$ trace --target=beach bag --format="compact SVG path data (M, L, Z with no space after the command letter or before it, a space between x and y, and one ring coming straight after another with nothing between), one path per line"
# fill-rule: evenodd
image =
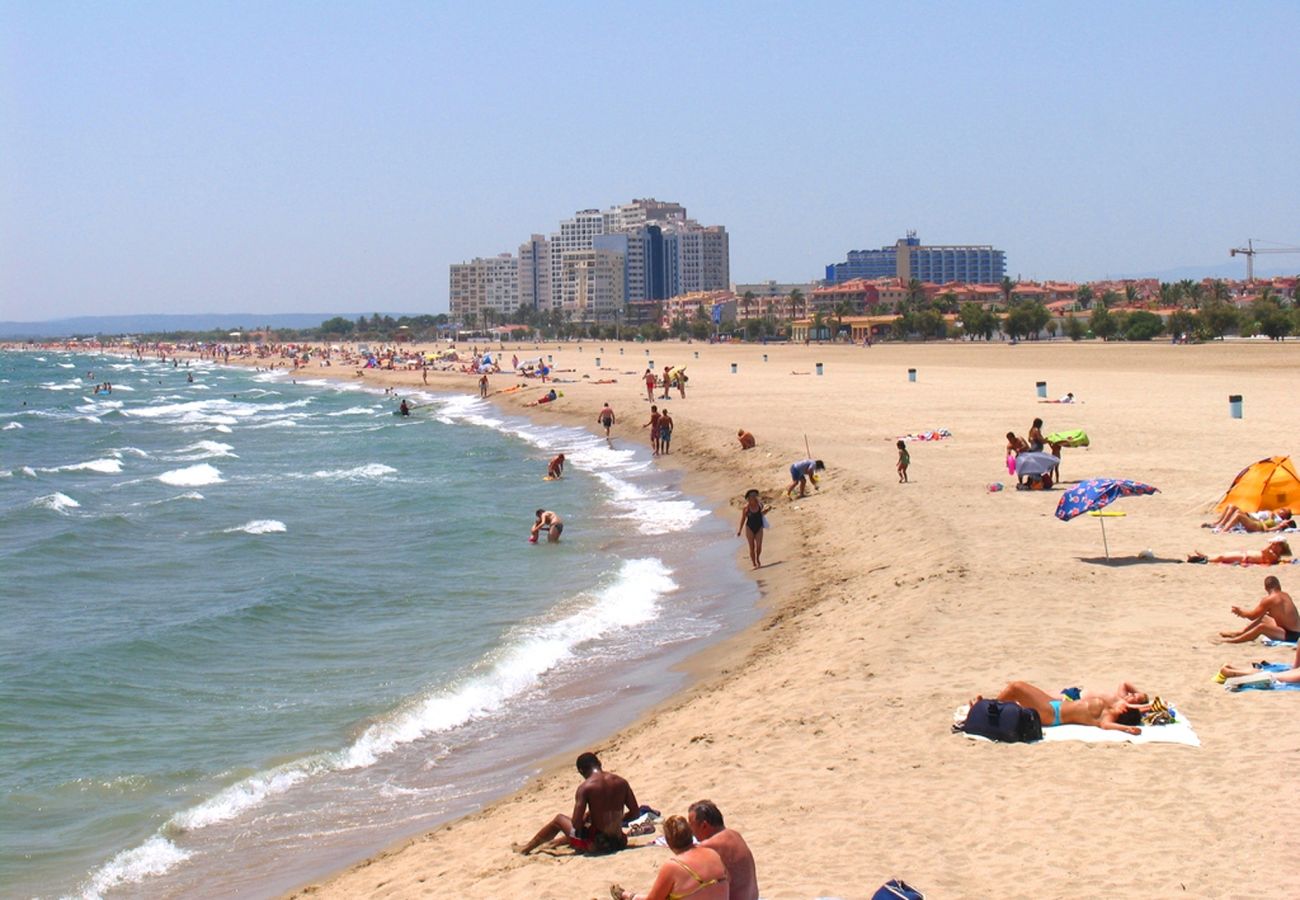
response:
M1042 728L1040 716L1036 710L1025 708L1016 703L984 699L972 705L962 726L964 732L1002 742L1029 742L1042 740Z
M872 900L925 900L924 894L900 879L892 879L877 890L872 896Z

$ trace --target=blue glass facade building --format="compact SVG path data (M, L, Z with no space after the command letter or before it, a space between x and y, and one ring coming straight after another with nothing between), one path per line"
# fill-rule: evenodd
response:
M957 282L990 284L1000 282L1006 274L1005 253L988 245L922 245L913 231L893 245L866 251L849 251L845 261L826 266L826 282L832 285L859 278L872 279L899 277L904 283L912 279L939 284Z

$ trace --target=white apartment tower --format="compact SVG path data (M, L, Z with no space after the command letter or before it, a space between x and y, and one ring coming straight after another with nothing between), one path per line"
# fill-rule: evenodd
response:
M476 258L467 263L453 264L450 268L450 284L449 289L450 313L453 320L464 322L472 314L480 325L488 320L484 312L490 313L498 322L517 310L520 302L519 259L508 253L488 258Z
M562 288L561 308L575 321L592 323L613 322L624 307L624 255L616 250L591 248L587 250L572 250L563 255L561 284Z

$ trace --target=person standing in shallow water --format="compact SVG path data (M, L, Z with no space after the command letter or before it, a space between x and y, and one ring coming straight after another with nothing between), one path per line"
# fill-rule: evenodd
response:
M750 488L745 495L745 503L742 509L740 522L737 532L737 537L744 533L748 544L752 567L756 569L761 567L761 559L765 514L770 509L762 504L758 490Z

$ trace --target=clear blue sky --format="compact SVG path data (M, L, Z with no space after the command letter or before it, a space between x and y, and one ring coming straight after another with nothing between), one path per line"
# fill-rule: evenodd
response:
M989 242L1005 250L1012 275L1074 279L1227 262L1226 250L1251 236L1300 245L1299 3L612 3L70 2L0 0L0 320L152 312L445 311L449 263L514 249L531 231L548 232L574 211L649 196L681 202L701 222L728 226L733 280L812 280L848 249L881 246L913 227L929 243ZM1271 259L1300 271L1300 256Z

